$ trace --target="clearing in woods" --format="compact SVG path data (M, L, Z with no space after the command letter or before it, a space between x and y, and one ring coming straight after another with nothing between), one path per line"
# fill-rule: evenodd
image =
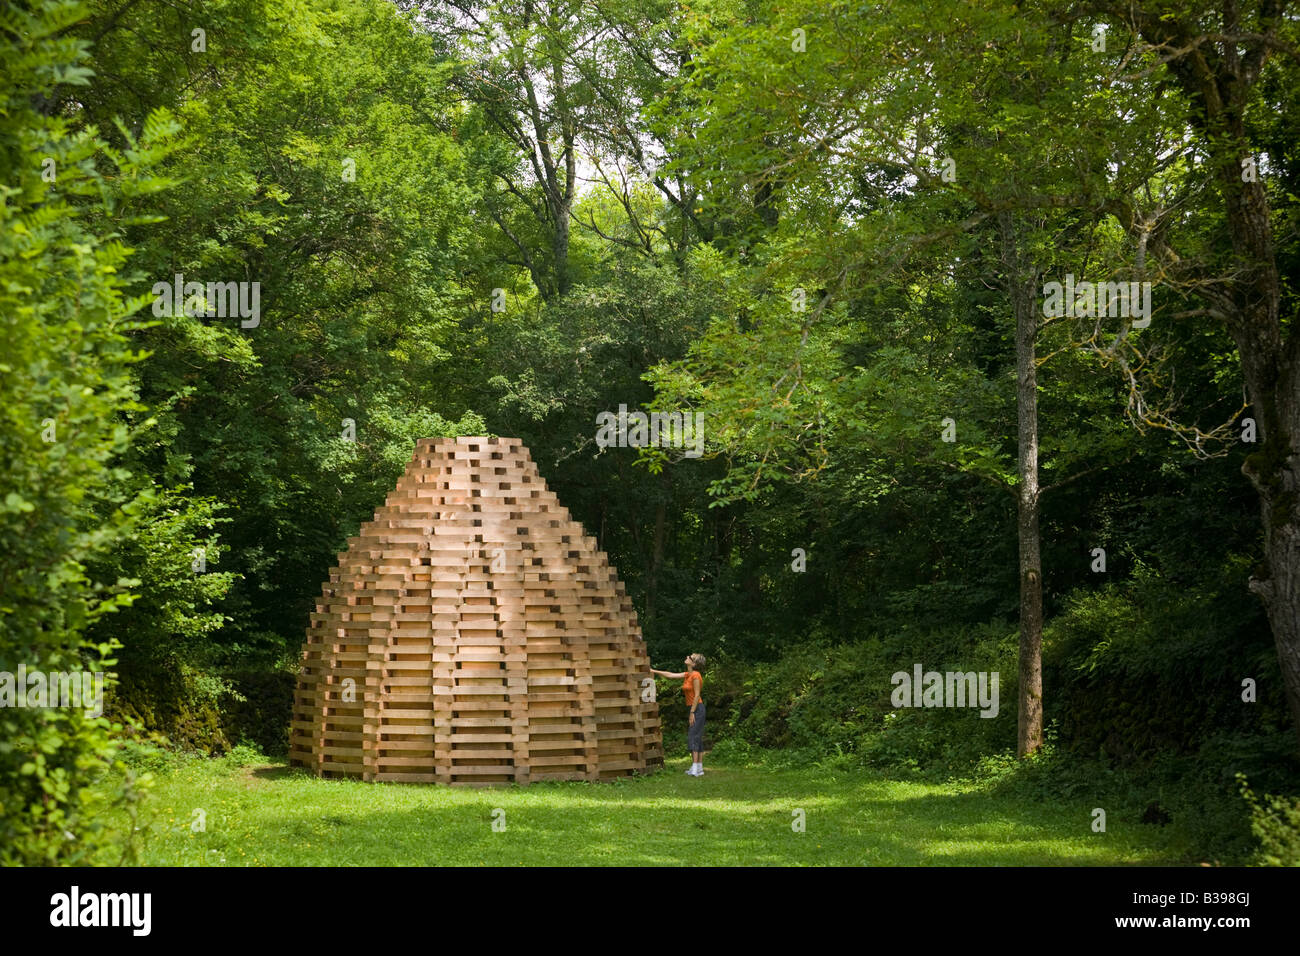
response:
M1112 811L1104 834L1092 830L1094 801L1026 799L990 784L901 782L863 771L769 770L740 762L708 761L703 779L685 776L685 759L669 759L663 772L605 784L555 783L477 789L323 780L284 765L189 757L156 765L153 792L142 817L141 862L147 865L397 866L410 865L1112 865L1192 863L1173 848L1174 828L1151 827Z

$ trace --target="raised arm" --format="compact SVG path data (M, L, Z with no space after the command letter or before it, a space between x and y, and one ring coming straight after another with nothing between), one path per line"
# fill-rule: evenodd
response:
M658 670L651 668L651 672L656 675L671 679L681 679L685 677L685 672L670 672Z

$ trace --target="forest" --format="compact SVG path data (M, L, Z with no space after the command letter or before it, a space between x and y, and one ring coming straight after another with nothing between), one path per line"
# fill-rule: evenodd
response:
M715 828L720 862L939 863L903 807L913 791L954 801L928 822L973 828L955 862L1300 864L1300 10L1288 0L875 0L11 0L0 12L0 862L10 865L246 862L237 834L311 806L321 782L285 766L305 631L341 551L386 500L423 439L502 435L523 442L547 484L604 551L630 596L654 668L704 654L708 761L719 787L845 787L836 838L749 857ZM683 776L688 718L676 681L659 680L666 787L710 786ZM259 863L313 863L335 816L303 813L298 837L268 836ZM260 805L219 810L188 793L246 780L267 790ZM886 822L858 809L849 780L885 789L891 844L859 844ZM385 787L376 798L417 820L423 789ZM561 842L566 786L537 790ZM371 790L358 785L330 815L364 814ZM616 826L615 809L580 824ZM1007 831L982 829L1005 810Z

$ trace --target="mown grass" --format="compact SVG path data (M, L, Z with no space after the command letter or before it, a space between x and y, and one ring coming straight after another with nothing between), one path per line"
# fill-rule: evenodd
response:
M1181 863L1167 830L1113 814L1104 833L1092 832L1092 802L1066 799L1026 801L985 784L900 781L861 771L770 769L742 761L710 761L704 779L687 778L684 759L670 759L665 771L605 784L551 783L482 789L364 783L321 779L244 752L219 760L177 756L153 761L154 785L137 833L141 864L149 865L390 866L639 865L1116 865ZM792 829L796 809L805 812L806 832ZM492 830L496 809L504 810L505 830ZM196 830L197 810L203 810L204 828Z

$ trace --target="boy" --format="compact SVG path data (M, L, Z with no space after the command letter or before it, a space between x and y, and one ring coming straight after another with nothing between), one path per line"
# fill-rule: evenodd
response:
M705 707L702 697L702 669L705 664L705 656L695 652L684 659L686 670L678 673L662 671L651 668L653 674L671 679L683 679L683 689L687 705L690 710L687 740L693 763L685 774L693 776L703 776L703 736L706 716Z

